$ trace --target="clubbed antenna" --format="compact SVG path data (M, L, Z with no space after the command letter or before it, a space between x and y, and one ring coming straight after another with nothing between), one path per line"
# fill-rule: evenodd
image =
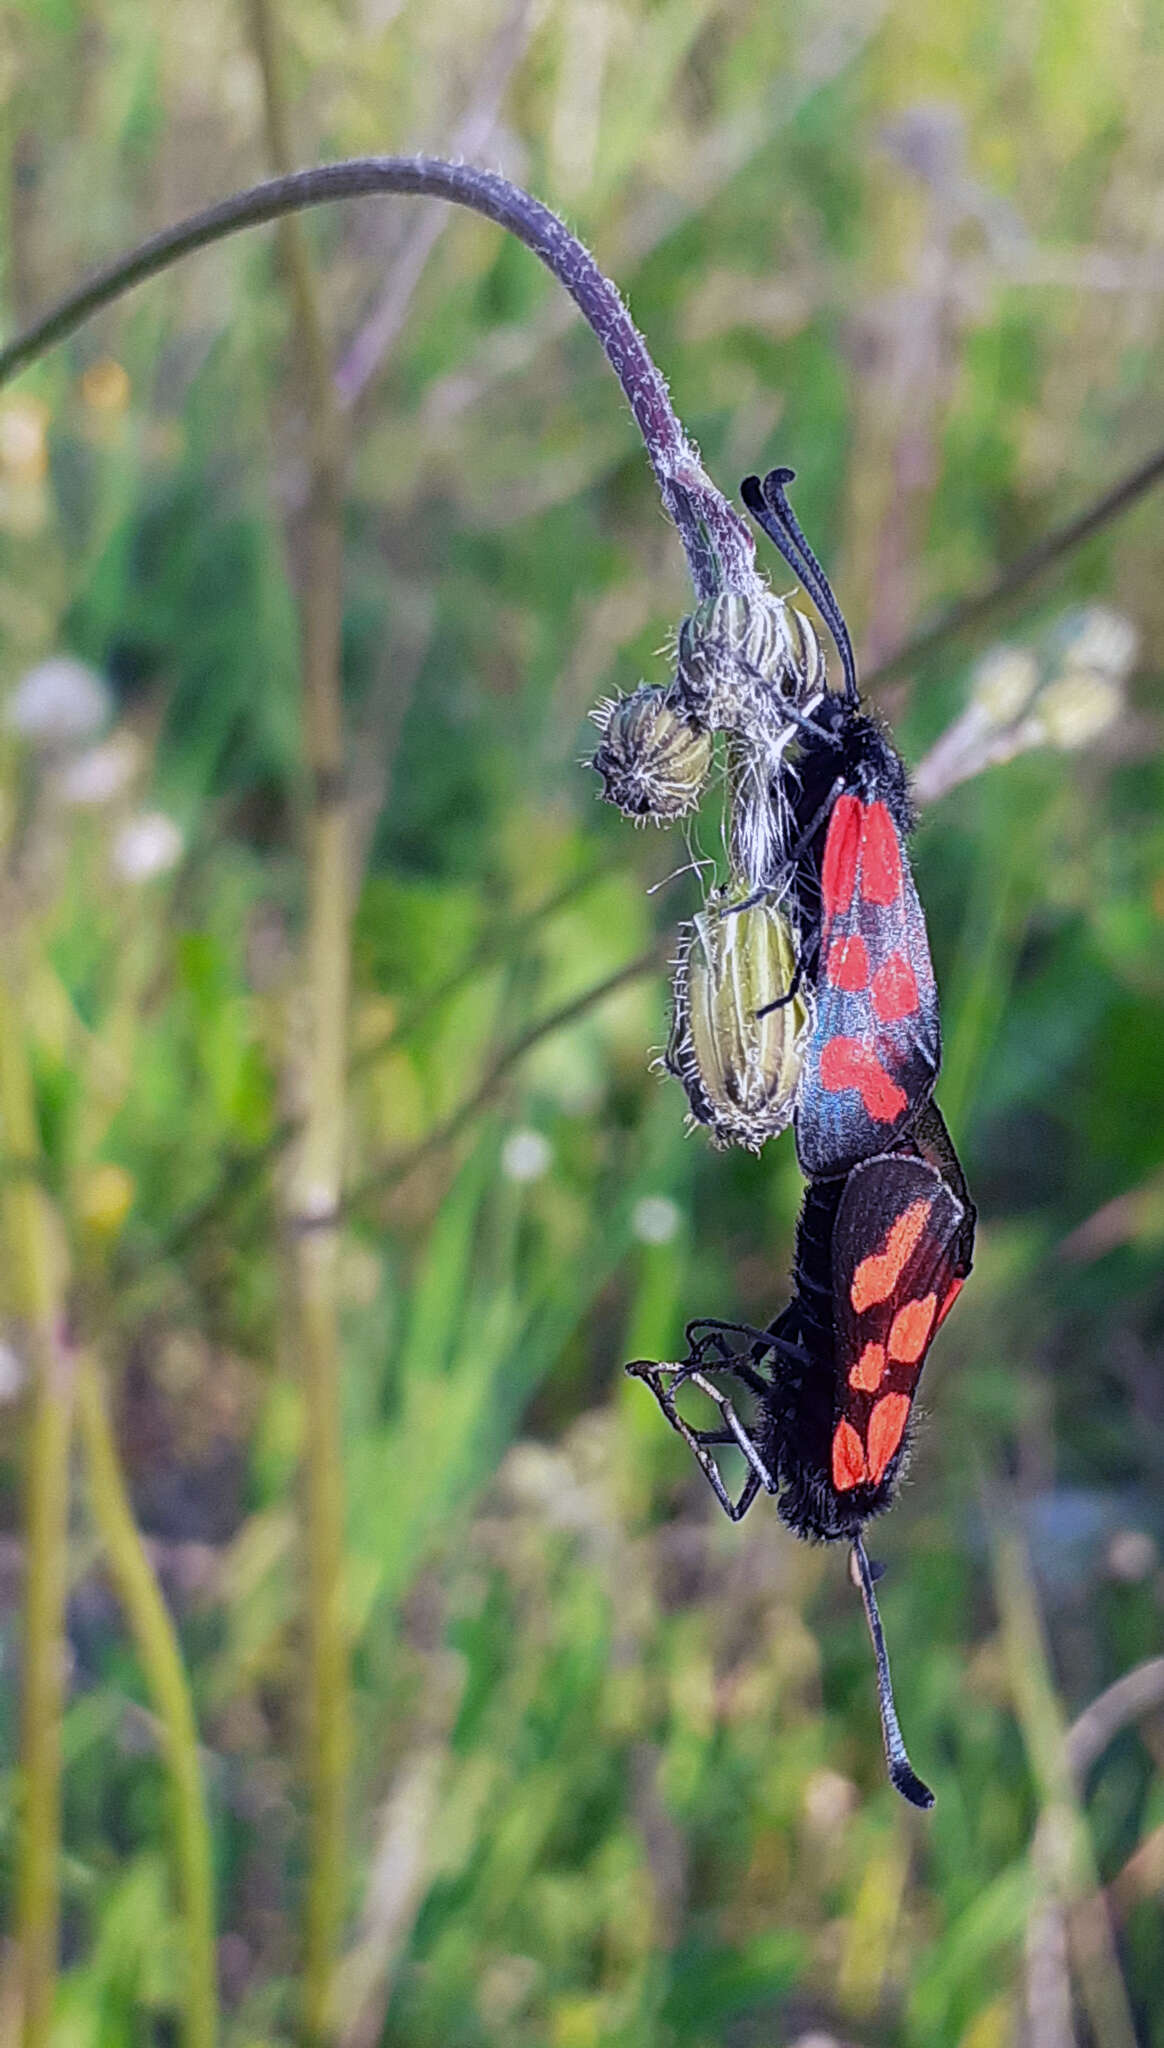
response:
M749 512L773 542L816 605L837 646L845 676L846 696L855 705L858 701L855 660L848 628L823 568L807 540L786 496L785 486L794 480L796 472L784 466L770 471L761 483L754 475L743 480L741 494Z
M914 1772L907 1754L896 1714L888 1656L874 1589L874 1572L859 1535L852 1545L852 1554L875 1655L879 1706L885 1753L890 1780L898 1792L914 1806L925 1810L934 1806L934 1794Z

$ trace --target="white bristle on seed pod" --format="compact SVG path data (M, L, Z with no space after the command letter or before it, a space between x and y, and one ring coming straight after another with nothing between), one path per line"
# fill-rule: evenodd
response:
M727 847L731 871L742 883L740 894L787 884L787 852L790 812L786 786L793 771L782 768L781 756L797 728L786 727L782 735L772 735L766 744L756 747L734 739L729 742L728 769L730 800L727 823Z
M780 1133L791 1120L809 1018L809 1005L800 993L788 998L798 965L795 933L783 912L764 900L733 910L733 890L719 890L710 897L704 910L684 929L673 987L673 1023L664 1064L685 1085L692 1119L708 1128L716 1144L759 1151L767 1139ZM782 998L781 1007L757 1014Z
M696 809L712 763L712 737L671 704L667 690L644 683L632 694L600 704L591 715L603 735L592 764L603 779L603 796L632 818L671 822Z
M788 722L781 714L781 699L801 710L827 686L823 652L814 628L804 615L770 592L748 598L737 592L724 592L706 601L683 621L679 630L675 677L670 693L673 702L706 730L735 733L760 746Z

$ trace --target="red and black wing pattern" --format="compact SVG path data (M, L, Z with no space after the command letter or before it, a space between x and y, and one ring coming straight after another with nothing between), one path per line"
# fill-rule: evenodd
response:
M975 1214L941 1119L934 1109L925 1115L920 1158L900 1153L868 1160L849 1175L837 1211L832 1243L833 1305L837 1399L831 1449L831 1485L861 1519L888 1504L921 1371L933 1337L952 1306L971 1267Z
M941 1059L938 1003L924 918L897 824L886 802L843 790L830 814L820 875L821 921L815 1024L805 1058L796 1123L797 1148L803 1171L810 1177L839 1177L859 1162L886 1151L900 1138L930 1094Z

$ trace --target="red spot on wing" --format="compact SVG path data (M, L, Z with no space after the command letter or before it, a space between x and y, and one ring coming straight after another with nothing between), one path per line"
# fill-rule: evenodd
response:
M833 1484L838 1491L848 1490L860 1484L867 1476L865 1454L856 1430L847 1420L841 1419L833 1437L832 1456Z
M902 887L902 858L896 827L884 803L874 801L865 813L861 861L861 894L864 901L884 907L898 900Z
M918 987L913 967L903 954L896 952L889 956L874 974L871 985L871 999L875 1015L883 1022L893 1022L913 1014L919 1007Z
M940 1327L949 1313L963 1288L964 1282L963 1278L956 1278L952 1283L941 1305L934 1328Z
M892 1079L874 1053L859 1039L837 1035L826 1042L820 1054L819 1071L821 1085L831 1093L848 1088L859 1089L866 1113L876 1122L891 1123L904 1113L908 1103L907 1095Z
M861 992L868 986L870 970L866 945L860 934L851 934L834 940L827 955L826 978L832 986L844 992Z
M831 813L821 871L821 894L823 911L826 919L842 915L847 911L852 898L861 843L862 806L855 796L843 792L838 798Z
M853 1308L859 1315L871 1307L889 1299L921 1237L932 1206L932 1197L912 1204L891 1226L882 1252L868 1256L857 1265L850 1287L850 1299Z
M882 1397L873 1410L867 1430L869 1476L874 1484L880 1481L901 1441L911 1404L907 1394L891 1393Z
M869 1342L865 1346L849 1375L849 1385L856 1390L869 1393L875 1392L881 1383L886 1367L886 1351L884 1346L875 1342Z
M895 1362L913 1366L922 1359L934 1329L938 1298L932 1292L923 1298L907 1303L897 1312L890 1329L888 1340L888 1356Z

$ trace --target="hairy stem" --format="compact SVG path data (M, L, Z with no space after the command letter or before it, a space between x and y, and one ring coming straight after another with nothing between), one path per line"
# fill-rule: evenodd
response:
M585 247L549 208L498 174L428 156L362 158L289 173L234 195L147 240L97 274L0 351L0 385L96 312L186 255L242 229L340 199L390 193L440 198L485 215L529 247L565 288L595 332L620 383L644 441L666 509L680 531L697 597L703 599L726 587L751 594L762 588L754 566L754 544L748 529L707 476L672 407L665 384L613 283L602 273Z
M332 1989L344 1922L351 1714L349 1656L343 1594L344 1494L341 1433L338 1232L344 1155L350 962L351 832L345 769L341 683L344 443L319 297L302 223L292 216L281 223L281 253L288 283L310 449L308 494L301 537L300 604L305 745L309 782L306 829L307 921L303 975L307 1038L299 1085L302 1118L285 1181L285 1213L293 1278L293 1337L298 1349L305 1408L304 1460L308 1646L307 1699L308 1774L311 1798L310 1856L305 1907L302 2005L305 2036L311 2044L329 2039ZM268 152L276 172L288 171L291 146L272 0L250 0L252 33L263 81Z
M23 2016L23 2048L49 2048L58 1962L61 1762L60 1730L65 1668L64 1613L67 1584L69 1469L73 1373L64 1336L57 1239L45 1194L36 1179L40 1150L24 1034L6 973L0 977L0 1123L9 1157L24 1168L8 1175L2 1197L9 1300L22 1331L31 1377L31 1404L26 1463L26 1563L22 1665L21 1814L16 1909Z
M100 1367L91 1356L82 1358L77 1377L77 1431L87 1460L92 1513L158 1718L170 1785L173 1821L173 1856L186 1945L184 1999L186 2048L215 2048L218 2030L214 1889L211 1841L192 1700L176 1633L133 1516L112 1426Z

